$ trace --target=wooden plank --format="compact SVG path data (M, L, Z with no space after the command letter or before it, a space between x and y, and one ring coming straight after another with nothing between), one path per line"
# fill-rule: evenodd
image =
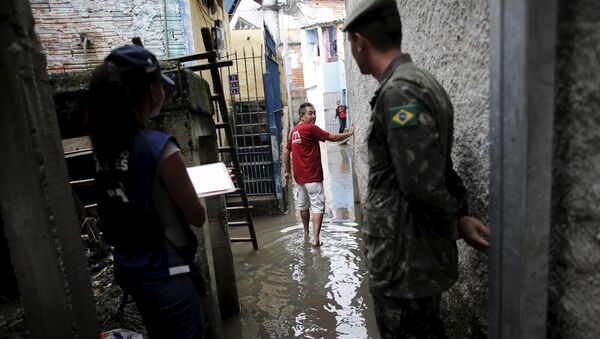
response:
M162 60L169 61L175 61L184 62L200 60L211 58L215 58L216 56L216 51L212 51L208 52L205 52L187 55L175 57L164 59Z
M251 238L247 237L241 237L239 238L231 238L231 242L253 242L255 241Z
M193 71L200 71L209 70L217 68L232 66L233 65L233 61L229 60L223 60L225 61L210 62L212 63L197 65L185 67Z

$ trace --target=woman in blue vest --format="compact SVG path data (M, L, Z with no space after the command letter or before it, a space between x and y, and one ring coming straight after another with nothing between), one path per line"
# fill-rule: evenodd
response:
M98 212L105 241L114 247L115 279L125 292L133 297L142 316L150 338L203 338L203 319L199 284L201 279L193 278L197 241L188 224L201 227L205 220L205 210L196 195L177 143L172 136L146 128L149 119L158 115L164 100L163 81L173 86L173 81L161 72L157 59L151 52L137 45L126 45L112 51L102 64L95 69L90 82L88 102L88 123L92 140L96 165L95 181L98 201Z

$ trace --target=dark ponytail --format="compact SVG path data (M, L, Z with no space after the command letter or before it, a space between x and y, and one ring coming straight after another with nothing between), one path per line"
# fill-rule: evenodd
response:
M121 151L128 148L134 134L143 126L143 122L138 115L139 110L143 105L148 89L149 83L148 79L131 79L123 77L114 63L109 61L101 64L94 71L90 81L87 102L87 113L86 124L96 153L101 157L111 158Z

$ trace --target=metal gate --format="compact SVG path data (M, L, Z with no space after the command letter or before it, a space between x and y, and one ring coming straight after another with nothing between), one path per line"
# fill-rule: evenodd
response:
M244 175L245 188L248 195L274 195L275 189L273 167L272 144L269 129L264 92L261 88L264 71L263 65L264 55L261 48L259 52L243 49L241 54L236 52L225 57L233 62L233 66L227 68L227 76L230 92L231 122L235 145L237 149L241 168Z

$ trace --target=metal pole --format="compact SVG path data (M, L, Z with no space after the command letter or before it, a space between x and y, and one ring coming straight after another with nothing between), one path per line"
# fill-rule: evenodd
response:
M490 220L492 228L492 247L490 255L489 338L544 338L546 329L550 216L552 140L554 105L555 39L557 11L556 0L490 0L490 41L491 119L490 133L491 143L491 161Z

